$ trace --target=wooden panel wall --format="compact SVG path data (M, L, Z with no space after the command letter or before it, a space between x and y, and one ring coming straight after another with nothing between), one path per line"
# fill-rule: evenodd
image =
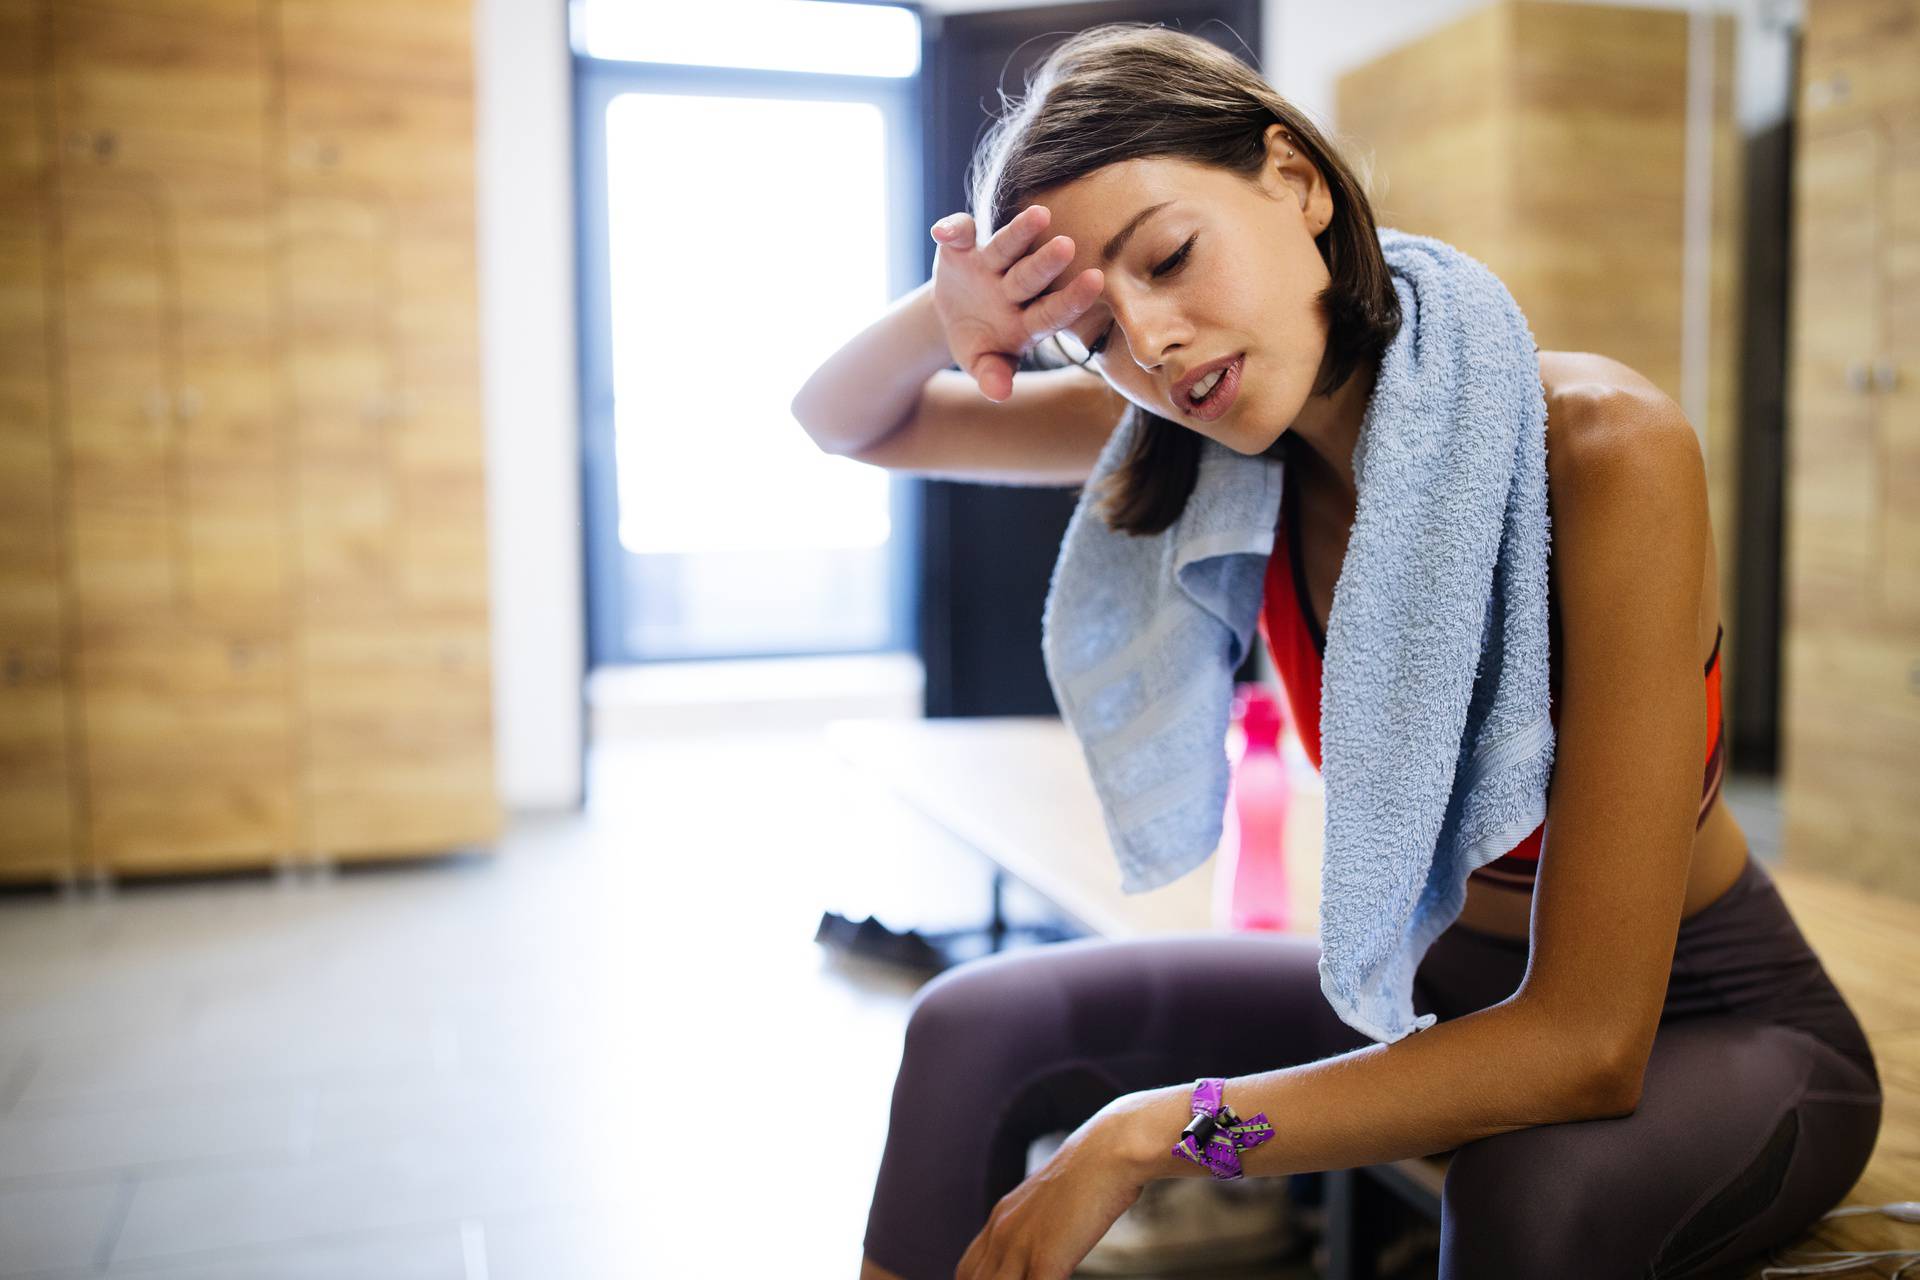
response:
M272 194L263 151L270 111L270 56L253 6L94 2L51 7L59 267L69 483L65 496L73 554L69 581L78 622L75 671L84 694L89 854L98 865L126 872L221 865L294 846L295 789L288 694L291 673L285 598L284 470L277 392Z
M1677 401L1682 401L1689 15L1679 12L1622 6L1508 0L1485 7L1339 78L1337 129L1356 159L1369 169L1378 222L1446 240L1489 266L1513 292L1542 348L1599 352L1635 368ZM1706 415L1696 423L1707 460L1723 614L1729 637L1735 628L1739 295L1741 154L1733 112L1735 30L1731 17L1714 19L1710 267ZM1740 673L1728 667L1722 677L1730 692Z
M74 830L80 799L70 768L72 706L67 678L57 489L62 471L55 424L56 368L51 329L56 318L47 286L53 251L45 205L49 164L46 110L35 60L41 41L37 5L30 0L0 0L0 878L58 878L74 871Z
M492 752L476 291L470 9L466 0L407 0L403 6L355 0L286 0L280 7L284 61L283 210L287 274L288 363L302 526L299 603L307 649L304 667L314 844L323 850L360 855L425 851L455 840L485 840L497 827Z
M287 858L409 855L489 841L498 830L492 759L475 264L470 5L443 0L0 0L0 95L5 102L0 323L9 341L0 412L0 642L5 655L0 736L0 875L35 877L70 868L136 873L247 865Z
M1920 78L1920 0L1815 0L1807 8L1796 142L1787 478L1783 760L1787 857L1793 864L1844 874L1866 885L1920 900L1920 605Z
M1357 164L1366 173L1378 224L1418 234L1435 235L1487 263L1510 243L1515 229L1516 125L1512 77L1516 20L1512 6L1496 3L1342 75L1336 85L1337 128Z

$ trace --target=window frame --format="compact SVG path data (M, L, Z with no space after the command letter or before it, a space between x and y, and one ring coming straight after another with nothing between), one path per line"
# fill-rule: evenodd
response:
M896 223L900 231L888 249L889 296L895 300L928 278L916 229L927 224L922 153L929 21L917 4L897 4L921 18L922 70L910 77L874 77L602 59L573 51L576 226L583 557L587 591L587 666L704 660L901 651L918 649L916 584L922 486L904 475L890 478L889 634L868 648L805 649L789 653L712 651L694 655L650 655L634 651L623 624L628 607L622 569L615 453L610 272L610 230L607 223L606 112L614 97L635 92L750 98L867 102L879 108L885 121L888 200L904 214Z

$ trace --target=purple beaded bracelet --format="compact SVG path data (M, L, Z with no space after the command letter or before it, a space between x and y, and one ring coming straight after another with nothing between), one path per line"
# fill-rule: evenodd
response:
M1192 1097L1193 1116L1172 1152L1176 1156L1205 1167L1214 1178L1222 1180L1241 1179L1244 1175L1238 1153L1272 1139L1274 1132L1263 1112L1243 1122L1223 1101L1224 1078L1201 1078L1196 1081Z

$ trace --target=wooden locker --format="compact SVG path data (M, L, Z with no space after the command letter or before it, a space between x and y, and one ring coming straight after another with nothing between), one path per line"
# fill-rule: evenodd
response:
M1883 522L1879 565L1879 597L1889 623L1911 640L1920 638L1920 357L1920 258L1920 97L1886 115L1882 212L1888 251L1883 254L1880 305L1884 353L1872 371L1879 406L1884 467L1881 509ZM1910 677L1910 693L1920 698L1920 665L1916 665ZM1920 41L1915 42L1913 67L1920 70Z
M1914 835L1920 817L1920 550L1920 301L1920 79L1920 0L1816 0L1808 9L1799 97L1802 125L1797 140L1786 519L1783 769L1787 861L1845 875L1869 886L1920 899L1920 867Z
M1366 171L1380 224L1444 239L1488 265L1514 294L1542 348L1603 353L1634 368L1684 406L1690 50L1694 19L1686 12L1632 6L1503 0L1462 17L1339 78L1336 124ZM1708 198L1710 232L1699 245L1707 279L1703 420L1693 422L1706 458L1727 652L1733 651L1736 547L1741 151L1733 107L1736 25L1731 15L1711 16L1711 93L1705 119L1711 157L1700 191ZM1730 666L1723 672L1729 700L1741 673Z
M315 850L338 858L401 855L491 840L499 829L491 736L483 433L480 418L469 5L440 0L403 6L297 0L279 10L285 81L281 150L288 342L301 569L298 605L312 842Z
M471 6L455 0L0 0L0 337L0 744L0 878L49 878L81 870L161 872L266 864L289 855L406 856L490 841L499 829L493 774L476 271Z
M40 6L30 0L0 0L0 880L43 880L71 875L76 867L75 805L79 802L71 770L70 695L64 660L65 611L59 537L61 464L55 425L54 301L49 286L51 244L47 195L49 127L41 54L44 35Z
M297 806L287 622L285 457L282 448L272 185L266 156L273 69L255 4L120 1L54 4L47 9L56 119L62 352L76 677L82 692L90 851L97 866L117 872L165 871L260 863L295 851Z

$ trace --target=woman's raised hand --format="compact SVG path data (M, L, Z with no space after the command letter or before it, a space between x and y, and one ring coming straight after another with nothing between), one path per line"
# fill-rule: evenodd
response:
M935 223L930 232L939 245L933 273L933 302L957 365L975 379L983 394L996 402L1008 400L1019 359L1046 337L1070 324L1099 296L1105 281L1099 268L1086 268L1060 291L1034 301L1074 257L1072 239L1062 235L1040 241L1051 215L1045 205L1031 205L1011 220L983 246L975 246L976 225L970 214L955 213Z

